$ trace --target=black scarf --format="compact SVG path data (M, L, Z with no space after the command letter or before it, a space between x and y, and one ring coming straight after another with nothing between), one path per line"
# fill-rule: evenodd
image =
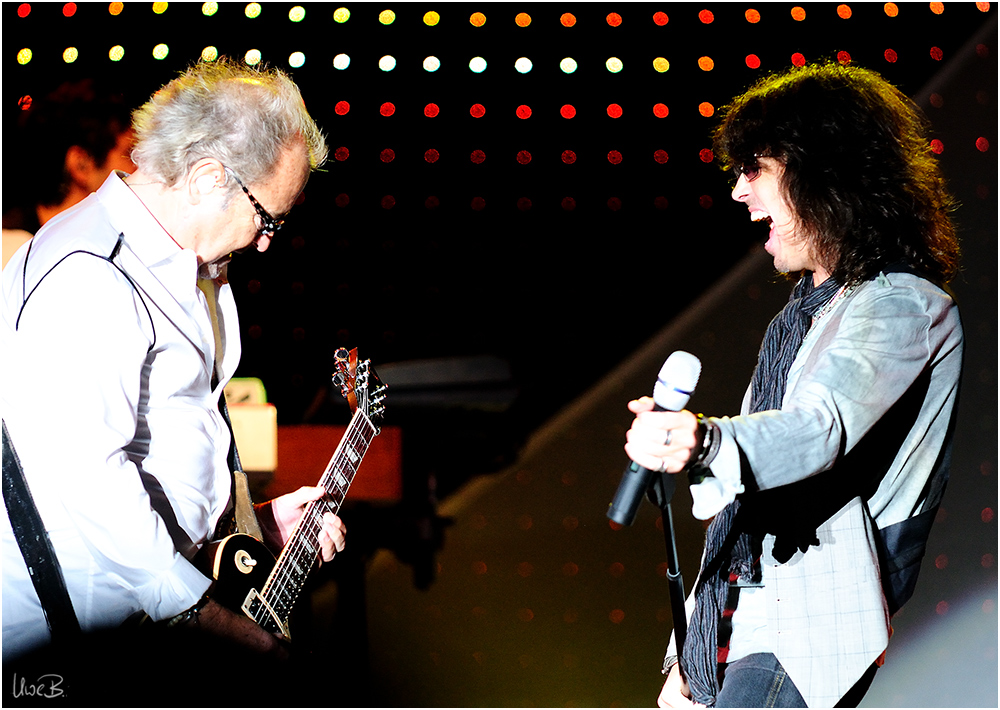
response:
M682 668L695 701L712 706L719 690L718 666L719 624L727 603L731 578L753 579L755 562L760 556L760 540L742 531L738 516L741 502L738 498L717 515L708 527L704 560L696 593L696 604L681 658ZM833 298L841 286L832 278L827 278L819 287L814 286L811 272L806 272L794 288L787 304L771 322L765 334L752 380L750 413L780 409L785 392L788 372L811 325L813 315Z

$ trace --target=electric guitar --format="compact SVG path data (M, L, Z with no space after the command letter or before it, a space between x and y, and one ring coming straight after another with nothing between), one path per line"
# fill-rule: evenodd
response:
M226 608L242 611L268 632L281 634L290 639L289 618L308 576L317 562L323 515L327 512L338 513L359 466L371 442L380 431L378 426L384 414L385 387L367 361L358 362L356 349L349 351L342 348L335 353L336 370L332 380L350 404L353 414L349 425L318 484L326 489L327 495L306 505L303 515L277 559L262 542L249 535L235 534L220 541L212 554L212 575L216 582L212 597Z

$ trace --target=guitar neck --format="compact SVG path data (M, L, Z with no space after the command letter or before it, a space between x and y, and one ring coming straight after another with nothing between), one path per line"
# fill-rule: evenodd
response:
M303 515L282 551L261 593L263 600L286 625L294 605L319 554L319 537L325 512L338 513L363 458L378 430L360 408L354 415L318 484L327 490L327 497L308 503ZM262 618L255 620L267 629L266 614L262 612Z

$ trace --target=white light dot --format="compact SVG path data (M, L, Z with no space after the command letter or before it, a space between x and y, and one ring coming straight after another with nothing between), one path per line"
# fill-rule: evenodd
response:
M480 73L484 71L487 67L487 63L485 59L477 56L470 60L469 65L470 70L476 73Z
M348 68L351 62L349 55L345 54L339 54L334 57L333 64L334 68L340 70L344 70Z
M623 63L618 57L612 57L607 60L606 65L607 69L612 73L617 73L623 70Z
M379 61L379 68L383 71L387 72L391 71L395 68L396 64L395 58L390 55L384 55Z
M244 58L247 65L255 66L261 62L262 58L262 54L260 50L252 49L247 51Z
M437 71L440 67L440 61L437 57L433 56L429 56L424 59L423 64L424 69L429 72L433 72Z
M565 73L570 74L576 71L578 67L576 60L570 57L565 57L560 63L560 69Z
M518 72L523 74L527 73L531 71L533 66L531 60L525 57L521 57L515 61L515 68Z
M289 65L294 68L298 68L303 66L305 62L305 56L303 52L299 51L292 53L289 57L288 61Z

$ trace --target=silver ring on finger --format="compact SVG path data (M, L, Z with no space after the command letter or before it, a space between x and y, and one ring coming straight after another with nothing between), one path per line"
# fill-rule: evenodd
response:
M672 429L668 429L667 431L667 435L665 440L664 445L669 446L670 446L672 438Z

